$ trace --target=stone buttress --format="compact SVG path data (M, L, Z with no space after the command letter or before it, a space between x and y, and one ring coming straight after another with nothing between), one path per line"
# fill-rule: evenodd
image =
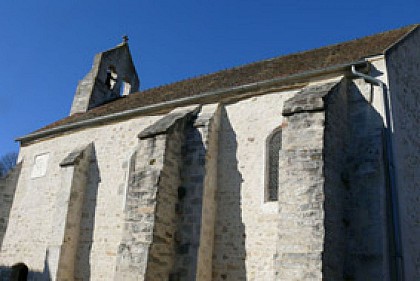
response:
M325 211L324 207L325 197L324 189L325 179L323 173L324 163L323 159L325 112L324 99L330 91L338 89L337 81L304 89L291 99L285 102L283 113L286 120L283 125L283 132L282 149L280 156L280 186L285 188L279 189L278 197L279 209L279 219L276 266L276 280L323 280L322 273L325 232Z
M57 207L52 215L53 217L52 233L50 243L47 249L47 268L43 270L48 270L51 275L51 280L58 280L62 281L69 280L74 280L74 276L76 256L78 245L78 239L80 235L80 225L84 196L86 189L88 176L89 166L93 153L93 144L89 145L72 152L60 163L62 180L60 190L57 194L56 203Z
M125 225L122 239L118 251L115 280L211 280L211 268L215 206L214 195L217 184L217 145L218 109L217 105L195 106L174 110L140 133L138 148L133 156L125 202Z
M367 280L385 280L387 263L386 210L386 197L384 193L384 171L382 155L383 144L381 134L383 127L382 119L369 102L370 86L364 82L344 79L304 88L294 97L285 102L283 113L284 117L282 148L280 156L280 175L278 237L276 261L276 280Z

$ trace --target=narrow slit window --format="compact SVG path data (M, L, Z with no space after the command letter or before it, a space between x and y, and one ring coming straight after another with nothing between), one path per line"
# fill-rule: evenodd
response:
M282 133L281 129L277 129L268 137L267 146L267 163L266 184L265 197L265 201L278 201L279 177L279 161L280 151L282 147Z

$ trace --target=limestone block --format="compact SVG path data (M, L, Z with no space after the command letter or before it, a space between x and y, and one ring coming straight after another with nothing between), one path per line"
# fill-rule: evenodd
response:
M338 81L334 81L328 83L312 86L307 87L303 89L292 98L286 101L283 108L283 115L288 116L293 114L302 112L309 111L323 110L325 105L323 100L326 95L337 85Z
M192 106L185 108L177 109L166 115L152 125L143 130L138 136L141 139L143 139L157 135L166 133L170 128L174 126L176 122L182 119L188 115L195 114L199 111L199 106Z
M340 80L315 86L309 86L284 103L283 114L286 118L282 133L283 137L282 150L279 158L280 184L283 188L279 191L278 200L279 208L278 235L276 261L276 280L323 280L323 268L330 266L323 257L328 250L323 246L327 234L326 227L324 206L327 204L325 191L326 187L325 171L324 140L328 138L326 134L326 114L325 110L328 96L337 95L338 88L342 87Z

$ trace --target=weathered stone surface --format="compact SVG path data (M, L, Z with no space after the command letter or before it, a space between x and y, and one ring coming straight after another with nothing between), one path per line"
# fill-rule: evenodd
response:
M111 49L96 55L90 72L79 82L71 109L70 114L81 113L105 103L116 99L120 96L120 91L125 95L136 92L139 87L139 79L136 72L127 43L123 43ZM112 71L112 84L110 81L111 69Z
M217 174L218 142L220 110L218 104L203 106L193 125L185 130L186 138L182 153L183 165L181 176L182 180L181 185L178 189L178 217L176 239L176 244L177 252L174 272L180 280L193 281L212 281L212 261L214 237L215 217L216 205L215 198L215 194L217 187ZM197 119L201 123L197 129Z
M401 253L396 253L403 261L406 280L420 280L420 175L419 171L420 163L420 132L419 128L420 120L420 66L419 62L420 54L419 48L420 42L420 33L418 29L400 44L391 49L386 58L387 71L389 83L389 93L391 97L391 106L393 118L392 137L394 146L395 164L394 162L397 180L399 211L400 211L401 237L403 249Z
M107 125L96 130L86 130L38 143L34 145L21 148L22 157L25 161L21 171L21 178L27 180L19 181L17 186L9 222L0 253L0 267L10 267L17 263L22 262L26 264L35 275L43 274L46 264L47 247L51 239L51 233L53 226L52 215L59 206L56 205L56 199L61 187L61 172L63 168L59 164L64 158L83 144L87 145L91 141L95 143L96 161L90 162L85 196L81 213L81 229L75 263L75 280L112 280L115 270L117 252L123 226L123 202L124 188L127 178L128 161L135 148L138 141L138 132L157 120L160 116L147 116L123 122ZM35 155L50 152L50 157L46 176L31 179Z
M393 250L387 223L389 215L383 146L383 103L380 89L360 79L339 81L331 77L313 77L306 89L298 89L297 84L287 85L288 90L261 89L257 92L243 92L246 96L223 100L224 105L203 105L181 108L164 115L160 111L70 132L22 146L20 177L2 197L0 215L9 217L7 223L0 252L0 278L8 277L14 265L23 263L29 267L31 280L198 280L202 281L245 280L389 280ZM406 273L409 278L417 278L416 189L416 132L416 77L404 74L420 71L414 63L400 64L401 57L418 58L412 51L397 48L389 60L390 73L386 71L384 59L377 57L372 60L371 73L386 82L386 74L393 73L390 82L395 120L395 144L399 179L400 205L402 218ZM267 138L280 127L283 133L279 153L278 201L274 196L267 201L267 170L269 155L277 153L268 149ZM99 81L90 74L79 84L83 92ZM79 147L91 142L95 143L95 152L90 159ZM95 104L105 97L100 96L91 100ZM78 102L86 104L88 100L81 96Z
M80 148L73 151L68 155L66 157L60 164L61 167L69 166L73 165L77 165L81 158L83 158L83 155L85 148Z
M287 186L288 190L282 190L279 194L279 239L277 243L277 280L341 280L345 278L355 280L363 280L367 278L374 280L384 280L387 273L383 269L387 263L387 245L385 231L387 225L383 167L381 163L383 144L381 138L383 123L381 116L368 101L373 91L370 85L359 79L356 83L344 80L323 97L324 110L309 112L299 110L292 115L287 116L283 130L283 149L280 161L280 186ZM313 259L306 257L310 253L314 253Z
M128 185L125 212L125 228L122 241L119 247L117 266L117 272L114 280L165 280L174 273L176 249L180 247L175 239L179 218L179 189L182 182L183 156L182 149L185 145L185 133L188 128L192 128L193 119L199 108L195 106L170 113L147 128L139 135L140 139L133 168Z
M217 121L212 121L218 105L203 107L203 111L207 118L202 116L204 126L199 130L192 125L194 116L197 112L197 107L182 111L180 118L171 118L181 111L171 112L167 120L157 120L155 128L165 128L165 134L155 134L151 137L141 138L139 143L129 181L125 210L126 222L122 241L119 247L117 269L115 280L164 280L178 278L185 280L211 280L211 272L208 266L211 261L214 221L214 198L216 173L214 161L209 162L207 169L205 159L209 133L215 134L210 143L213 154L217 140ZM203 218L209 225L202 225Z
M348 110L350 110L348 103L348 80L343 79L338 87L334 88L325 98L326 107L325 114L324 145L322 158L323 160L323 170L324 186L322 192L324 215L324 236L322 262L322 272L323 280L342 280L346 255L347 237L344 212L346 204L345 200L347 191L345 183L342 179L342 174L347 170L347 159L349 151L348 146L351 141L349 135L349 122Z
M345 156L338 151L330 156L330 160L334 160L335 164L332 164L332 169L328 169L328 175L343 194L345 199L335 200L338 204L331 205L332 211L344 204L344 214L340 225L338 217L335 225L344 226L345 234L345 257L343 275L347 279L362 280L367 279L378 280L387 280L388 272L383 268L388 268L388 246L386 230L387 221L385 177L382 152L384 148L382 133L384 124L382 118L370 101L372 92L375 94L375 98L381 97L372 86L361 79L349 81L347 91L347 121L345 145ZM334 149L340 146L343 132L330 139L330 147ZM344 111L331 113L343 117L337 119L344 120ZM333 253L330 259L336 259ZM343 168L343 159L345 159L345 165ZM336 128L335 132L340 132Z
M192 106L187 108L175 110L165 116L156 122L152 125L143 130L138 136L141 139L152 137L156 135L167 133L170 128L174 126L175 123L181 119L187 117L185 116L195 114L199 111L199 106Z
M299 92L292 98L286 101L283 108L283 115L288 116L297 113L315 111L319 110L323 110L325 106L324 97L337 85L337 81L323 84L307 87L303 89Z
M222 108L220 125L218 159L217 166L218 171L216 201L217 210L213 256L213 275L212 280L218 281L229 280L274 280L274 264L273 257L276 253L277 227L277 202L266 202L265 197L265 183L266 179L265 168L267 164L266 153L267 148L266 143L268 136L282 124L283 119L282 112L283 102L294 95L297 91L282 91L251 98L235 103L227 104Z
M343 250L344 234L341 230L342 206L339 202L334 210L334 203L342 198L328 170L341 166L335 160L345 161L345 137L340 139L346 130L346 113L343 112L344 119L334 115L340 113L345 104L336 101L344 99L346 92L344 82L339 83L335 81L323 85L311 86L304 89L294 97L285 102L286 118L283 128L283 137L282 150L280 154L280 189L278 193L279 214L278 225L278 234L276 260L276 280L325 280L340 280L344 258L336 255ZM342 140L337 148L334 140ZM338 152L342 152L341 158L335 157ZM328 111L320 111L328 104ZM336 253L335 260L329 254ZM338 175L342 169L337 168ZM333 224L338 221L338 225Z
M62 169L61 174L62 178L61 182L60 191L57 195L55 203L57 207L53 215L53 222L50 241L47 250L47 262L51 280L75 280L75 270L76 256L81 228L81 216L88 177L89 165L93 154L94 156L94 147L92 143L86 147L78 149L70 153L60 164Z
M290 120L288 117L285 121L287 125L283 128L283 149L280 154L279 177L280 188L278 194L278 202L279 206L276 263L276 280L322 280L322 254L324 250L323 246L325 235L324 216L324 193L323 189L325 180L323 176L323 143L321 138L317 143L313 142L310 147L306 147L305 139L298 143L292 135L301 133L305 134L305 130L297 130L293 129L294 122L304 122L306 118ZM324 128L320 125L312 129L310 125L306 130L318 131L323 135ZM319 120L324 121L325 115L317 112L316 116Z

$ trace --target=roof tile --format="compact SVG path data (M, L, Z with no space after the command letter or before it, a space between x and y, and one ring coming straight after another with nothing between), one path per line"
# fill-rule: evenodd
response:
M284 77L308 71L321 69L332 66L354 62L364 58L384 53L388 48L400 40L419 25L409 26L342 43L311 50L278 57L228 69L213 73L138 92L118 99L90 110L85 113L68 116L41 129L37 132L53 128L58 126L77 122L145 106L186 97L199 95L211 91L238 86L249 84L261 81Z

